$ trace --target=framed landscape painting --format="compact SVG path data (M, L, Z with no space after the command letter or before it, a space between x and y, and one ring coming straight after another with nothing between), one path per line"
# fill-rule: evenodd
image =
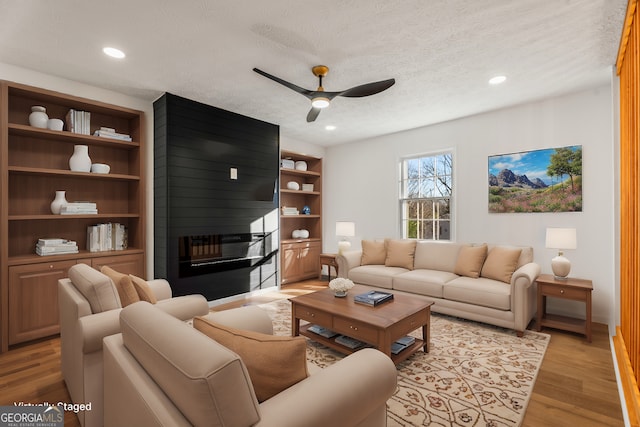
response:
M542 212L582 212L582 146L568 146L564 147L490 156L488 160L488 212L493 213Z

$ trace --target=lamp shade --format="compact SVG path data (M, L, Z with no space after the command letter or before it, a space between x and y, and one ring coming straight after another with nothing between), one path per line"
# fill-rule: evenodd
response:
M349 222L340 221L336 222L336 236L352 237L355 236L355 223L353 222Z
M546 228L546 240L545 244L546 248L556 249L560 250L567 249L576 249L577 247L576 228Z

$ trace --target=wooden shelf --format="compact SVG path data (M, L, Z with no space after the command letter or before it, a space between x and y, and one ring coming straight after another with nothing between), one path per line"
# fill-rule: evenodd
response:
M304 171L295 169L281 168L280 171L281 174L286 174L297 175L303 177L321 177L321 173L319 172L314 171L310 170Z
M65 260L81 260L94 258L118 256L137 254L143 254L144 250L140 248L128 248L124 250L112 251L90 252L86 250L79 250L79 252L74 254L68 254L54 255L40 256L36 254L11 257L7 260L10 266L28 264L36 264L46 262L51 262Z
M307 215L303 214L299 214L297 215L281 215L281 219L317 219L321 217L319 214L311 214Z
M8 221L29 221L34 220L38 221L47 220L59 221L83 219L106 219L129 218L138 218L141 216L136 213L101 213L97 214L84 214L62 215L55 214L33 215L8 215Z
M113 180L136 181L140 181L140 176L120 174L104 174L85 172L78 172L67 170L52 169L18 166L9 166L8 169L9 173L38 175L49 176L56 176L79 177L92 179Z
M320 192L316 191L293 190L288 189L280 189L280 193L292 194L309 195L313 195L320 196L321 194Z
M8 127L10 135L29 136L35 136L40 139L53 140L61 140L73 144L77 144L101 146L118 147L124 149L132 149L139 148L140 144L138 141L125 141L120 139L100 137L91 135L79 134L66 131L56 131L45 129L31 127L33 126L10 123Z

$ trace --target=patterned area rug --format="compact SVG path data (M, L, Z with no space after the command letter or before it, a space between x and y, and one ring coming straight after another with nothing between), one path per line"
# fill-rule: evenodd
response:
M549 335L526 330L523 338L518 338L514 331L432 313L430 354L419 351L397 366L398 372L398 387L394 395L388 402L388 427L403 426L478 426L489 427L520 426L549 340ZM274 323L274 333L278 335L289 335L291 330L291 309L288 299L260 305L268 311ZM345 356L308 339L307 359L323 369ZM412 333L418 338L419 330Z

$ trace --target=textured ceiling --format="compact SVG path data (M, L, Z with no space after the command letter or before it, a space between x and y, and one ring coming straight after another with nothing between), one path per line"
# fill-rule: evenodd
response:
M326 146L409 129L589 87L608 81L617 53L627 0L323 0L230 0L0 0L0 61L154 101L165 91L279 125L283 136ZM397 83L385 92L366 98L336 98L313 124L304 120L310 107L308 99L251 71L253 66L314 91L318 82L309 69L316 64L328 65L331 69L323 84L326 91L337 91L373 81L395 77ZM105 44L120 48L128 55L123 61L107 58L100 51ZM505 74L509 79L500 86L489 86L486 80L497 74ZM333 132L324 130L328 123L337 127Z

